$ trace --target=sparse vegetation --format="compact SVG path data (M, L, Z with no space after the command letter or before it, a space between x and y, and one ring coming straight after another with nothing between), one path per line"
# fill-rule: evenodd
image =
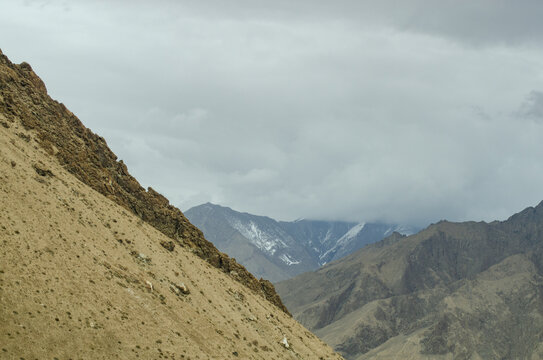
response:
M9 125L0 127L0 239L0 320L0 358L12 359L125 358L142 358L194 359L221 358L291 359L278 343L285 332L294 338L294 333L303 334L305 330L280 308L265 299L277 296L271 287L250 277L241 266L214 250L168 201L151 190L144 192L105 145L105 141L85 128L63 105L50 99L43 84L28 65L13 65L0 51L0 121ZM302 358L340 358L331 348L305 335L296 348ZM247 351L241 338L257 339L260 349L265 345L270 351ZM172 213L176 216L175 239L166 235L174 222L166 221ZM161 243L175 243L174 251L165 250ZM232 269L241 274L239 282L229 275ZM232 306L238 303L233 294L243 300L244 308ZM272 324L265 316L271 313L278 322ZM255 314L256 322L244 321L249 314ZM121 198L115 198L116 192L124 192Z

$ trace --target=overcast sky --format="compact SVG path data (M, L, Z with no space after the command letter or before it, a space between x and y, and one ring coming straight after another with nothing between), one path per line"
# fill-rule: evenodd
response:
M308 218L398 222L422 225L442 219L456 221L501 219L543 200L543 2L537 0L429 0L377 1L279 0L35 1L0 0L0 48L14 62L28 61L47 85L49 94L72 110L86 126L101 135L144 187L151 186L183 210L208 201L240 210L285 220Z

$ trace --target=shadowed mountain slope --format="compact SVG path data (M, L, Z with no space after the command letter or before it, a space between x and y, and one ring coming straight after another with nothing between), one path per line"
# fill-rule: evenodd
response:
M407 237L396 234L316 271L304 274L276 285L286 304L295 317L349 359L386 359L390 358L435 359L539 359L543 354L543 203L534 208L528 208L503 222L482 223L452 223L444 221L433 225L415 235Z
M256 280L242 267L214 249L186 219L162 197L151 190L145 192L107 148L103 140L83 127L73 114L47 96L44 85L26 64L15 65L0 54L0 269L0 359L44 359L48 358L125 359L141 358L196 359L340 359L338 355L283 311L262 296L274 300L273 288Z

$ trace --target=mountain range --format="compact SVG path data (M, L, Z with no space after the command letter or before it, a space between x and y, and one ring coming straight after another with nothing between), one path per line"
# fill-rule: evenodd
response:
M276 288L288 308L296 318L348 359L543 359L543 202L535 207L530 207L504 221L455 223L444 221L434 224L414 235L407 237L397 233L319 269L276 284Z
M207 239L211 241L220 250L232 256L256 276L275 282L287 279L304 272L314 270L327 263L347 255L366 245L382 239L395 231L410 235L418 230L414 227L377 223L359 223L339 221L298 220L293 222L277 221L268 217L239 212L227 207L207 203L191 208L185 212L186 217L202 231Z

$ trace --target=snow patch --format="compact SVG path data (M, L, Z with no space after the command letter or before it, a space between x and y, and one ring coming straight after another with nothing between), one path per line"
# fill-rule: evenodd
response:
M327 251L318 257L321 259L321 260L327 256L331 253L336 253L339 247L340 248L341 247L350 240L357 236L360 233L367 223L363 222L354 226L346 233L340 238L339 238L334 246Z
M295 260L290 257L290 256L286 254L282 254L279 258L286 264L289 266L298 264L301 262L296 260Z
M229 218L228 220L231 226L238 231L245 237L250 240L252 244L253 244L266 253L273 255L278 248L283 248L287 246L281 239L260 229L257 224L250 220L248 223L242 223L239 219Z
M321 244L324 244L329 241L332 235L332 233L331 229L328 229L326 234L324 238L321 242Z
M346 234L341 237L338 241L339 242L354 238L365 226L365 223L359 223L350 229Z

